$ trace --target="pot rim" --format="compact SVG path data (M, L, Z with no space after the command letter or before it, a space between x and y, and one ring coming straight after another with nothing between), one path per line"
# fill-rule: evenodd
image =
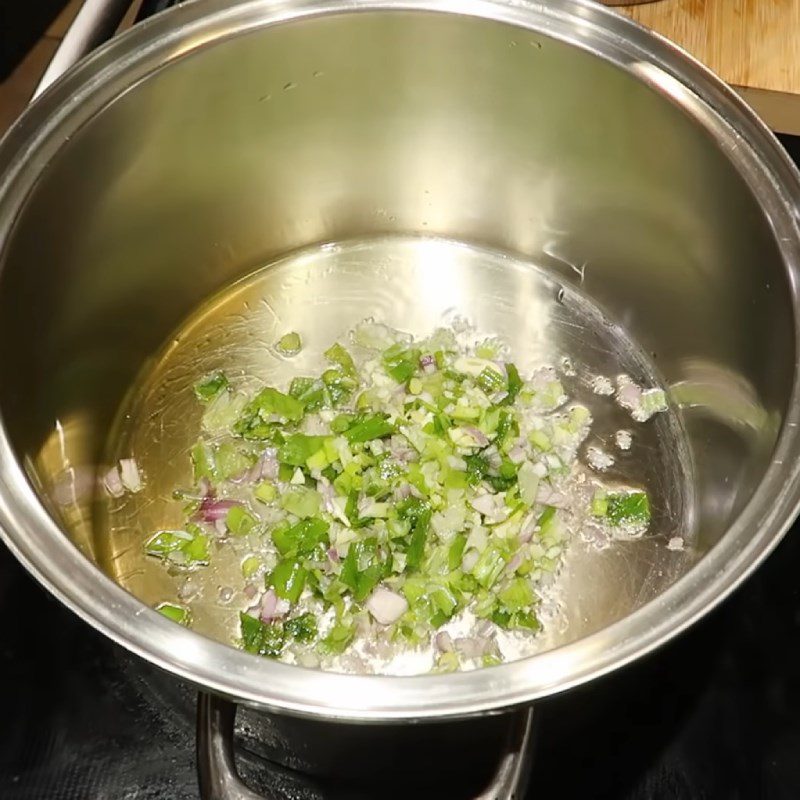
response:
M15 456L5 427L0 417L0 535L24 566L55 596L96 629L139 656L205 689L250 705L302 715L357 721L384 721L459 717L522 704L594 679L653 650L700 618L738 586L774 548L791 524L800 505L800 444L798 440L800 371L795 370L789 407L771 462L753 497L719 543L666 591L625 618L589 636L523 660L471 672L407 677L344 675L282 664L248 654L175 625L117 585L75 547L43 508ZM152 17L99 49L63 76L29 107L0 144L0 255L18 212L36 179L67 137L113 99L156 70L204 47L254 29L309 17L366 12L416 11L465 15L508 24L572 44L634 74L694 118L728 155L761 203L786 266L795 316L794 349L800 354L798 279L800 268L800 175L773 135L744 102L716 76L670 42L591 0L551 0L547 5L519 0L350 0L345 6L336 0L247 0L197 0Z

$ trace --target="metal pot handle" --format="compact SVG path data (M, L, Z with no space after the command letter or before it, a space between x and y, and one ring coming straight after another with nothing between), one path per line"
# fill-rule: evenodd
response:
M112 37L131 5L131 0L85 0L84 3L55 53L33 94L34 99L65 72L93 49Z
M213 695L201 692L198 696L197 721L197 759L201 800L281 800L276 797L266 798L252 791L241 780L235 768L233 736L236 711L236 705ZM473 800L520 800L526 783L530 760L529 753L533 713L533 707L516 714L516 721L503 756L488 786Z

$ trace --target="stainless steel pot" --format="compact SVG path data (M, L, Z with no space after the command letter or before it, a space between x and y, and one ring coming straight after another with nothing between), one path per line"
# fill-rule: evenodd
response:
M253 706L319 718L381 722L459 717L518 706L618 668L680 632L724 597L768 554L793 519L798 496L797 367L798 174L774 138L745 105L710 73L665 41L591 2L526 3L360 0L350 3L198 0L151 19L85 59L36 101L0 145L0 362L5 378L0 389L0 524L5 542L42 584L91 624L127 648L210 692ZM675 563L657 541L619 576L621 595L594 602L588 587L572 641L521 662L464 674L397 678L326 674L258 659L173 625L115 584L95 563L91 518L77 505L66 513L53 503L53 486L91 480L112 417L137 373L174 326L205 296L258 264L304 245L365 235L422 232L500 249L549 265L564 284L576 284L653 354L682 412L689 443L696 496L685 532L693 551ZM203 717L223 725L224 711Z

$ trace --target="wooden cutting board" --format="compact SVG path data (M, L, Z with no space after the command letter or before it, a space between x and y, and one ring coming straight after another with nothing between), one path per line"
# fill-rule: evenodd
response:
M775 131L800 135L800 0L658 0L647 4L616 8L622 13L672 40L709 67L737 90Z

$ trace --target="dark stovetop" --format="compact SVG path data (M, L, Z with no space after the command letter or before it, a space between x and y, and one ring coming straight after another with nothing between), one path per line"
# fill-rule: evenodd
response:
M798 800L800 792L800 523L756 574L736 594L687 633L645 660L587 686L538 704L533 771L528 797L538 800ZM176 682L149 680L154 671L88 627L42 590L0 544L0 758L0 800L197 800L192 695ZM171 0L145 0L143 7L152 12L171 4ZM784 140L798 159L798 140Z
M798 800L800 792L800 532L796 526L760 570L735 595L686 634L647 659L587 686L539 703L530 798L597 800ZM145 666L81 622L33 582L4 547L0 546L0 675L0 799L9 800L197 800L191 697L186 704L176 681L174 692L154 689Z

